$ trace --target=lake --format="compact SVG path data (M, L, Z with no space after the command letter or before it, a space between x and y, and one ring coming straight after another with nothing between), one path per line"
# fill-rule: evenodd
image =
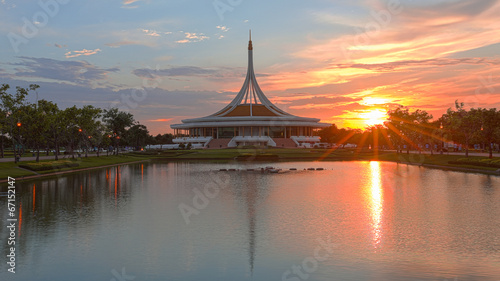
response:
M9 266L3 262L0 269L0 280L117 280L378 280L500 280L500 177L447 171L383 162L361 162L202 163L198 162L156 162L118 166L16 184L17 200L16 274L7 273ZM0 233L3 261L8 254L7 199L4 195L0 200L0 207L3 224ZM281 169L280 173L266 173L259 169L268 166ZM2 184L1 191L6 191L8 184ZM324 168L315 171L306 168Z

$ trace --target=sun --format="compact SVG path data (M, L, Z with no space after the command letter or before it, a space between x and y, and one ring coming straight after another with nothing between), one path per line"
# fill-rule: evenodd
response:
M360 114L360 117L364 122L367 126L371 126L379 124L383 124L383 122L387 120L387 113L385 110L379 109L374 109Z

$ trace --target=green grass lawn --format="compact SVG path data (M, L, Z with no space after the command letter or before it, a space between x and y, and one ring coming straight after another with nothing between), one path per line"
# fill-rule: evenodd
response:
M40 171L36 172L31 171L24 169L19 168L18 165L13 162L0 163L0 180L6 179L8 176L18 178L25 176L30 176L38 174L48 174L61 171L78 170L89 168L97 167L130 162L149 160L151 158L146 156L132 155L120 155L118 156L111 156L91 157L73 160L71 160L80 165L78 167L70 168L65 168L53 170ZM32 161L22 161L18 164L36 163ZM52 160L45 160L39 162L51 162L58 163ZM66 158L66 160L70 158Z

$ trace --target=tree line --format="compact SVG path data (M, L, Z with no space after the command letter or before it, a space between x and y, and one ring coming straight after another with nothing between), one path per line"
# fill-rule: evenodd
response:
M3 84L0 88L0 157L4 157L8 145L14 151L15 161L25 152L28 146L35 155L38 163L41 150L45 152L47 156L52 150L57 161L62 151L75 157L75 151L84 152L86 157L90 150L95 150L98 154L105 148L112 148L112 154L118 154L121 146L131 146L137 149L145 145L168 140L168 135L151 136L146 126L137 122L132 114L120 111L116 108L105 109L97 108L91 105L86 105L80 108L74 106L61 110L56 103L42 99L32 103L28 102L27 98L30 93L37 93L38 85L32 84L27 88L17 87L14 94L7 93L10 88L9 84Z
M413 111L406 107L400 107L387 111L388 119L383 124L369 127L364 130L359 129L339 128L335 125L320 130L318 134L323 142L336 143L341 146L350 142L360 147L368 147L392 149L401 152L404 148L408 154L410 149L419 151L428 150L431 154L440 151L446 151L450 142L462 147L467 158L469 155L469 151L473 145L489 152L490 159L495 149L500 150L500 111L495 108L472 108L468 110L464 108L464 104L456 101L454 109L450 108L440 118L433 120L433 116L426 111L417 109Z

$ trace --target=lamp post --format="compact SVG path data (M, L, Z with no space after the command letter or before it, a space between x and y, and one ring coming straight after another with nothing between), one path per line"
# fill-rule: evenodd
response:
M21 145L20 133L20 129L22 125L21 121L19 120L18 119L16 126L17 124L18 132L18 145L17 152L15 148L14 153L15 163L18 163L20 158L21 153L21 149L20 145Z
M116 138L116 155L120 154L119 153L119 146L120 136L117 135Z
M485 135L483 135L484 128L482 123L480 130L481 130L481 137ZM486 151L486 143L484 142L484 138L483 141L483 151L481 152Z
M83 134L82 135L83 130L79 127L78 129L79 135L78 133L79 138L80 148L81 151L78 152L78 157L82 158L81 157L81 153L83 152L82 140L81 142L82 138Z
M89 145L91 149L92 147L92 141L91 143L92 136L89 135L88 138L88 145L86 151L85 157L87 158L88 157L88 153L89 147L88 149Z
M440 127L442 135L442 139L441 150L440 154L443 154L444 146L444 136L443 125L441 121L440 126Z
M113 132L111 136L111 134L107 136L111 139L109 140L114 139L113 144L114 142L113 151L114 149L113 154L114 155L118 155L118 143L120 139L120 136L115 132Z
M110 141L106 150L106 156L109 156L109 149L111 146L112 139L111 141L112 135L110 134L109 133L107 137L108 137Z
M0 147L1 145L0 150L0 158L4 158L4 149L3 134L3 129L4 128L0 127L0 143L1 141Z
M3 124L0 124L0 147L1 145L0 150L0 158L4 158L4 139L3 128ZM5 116L5 120L6 120L8 115L6 113Z

